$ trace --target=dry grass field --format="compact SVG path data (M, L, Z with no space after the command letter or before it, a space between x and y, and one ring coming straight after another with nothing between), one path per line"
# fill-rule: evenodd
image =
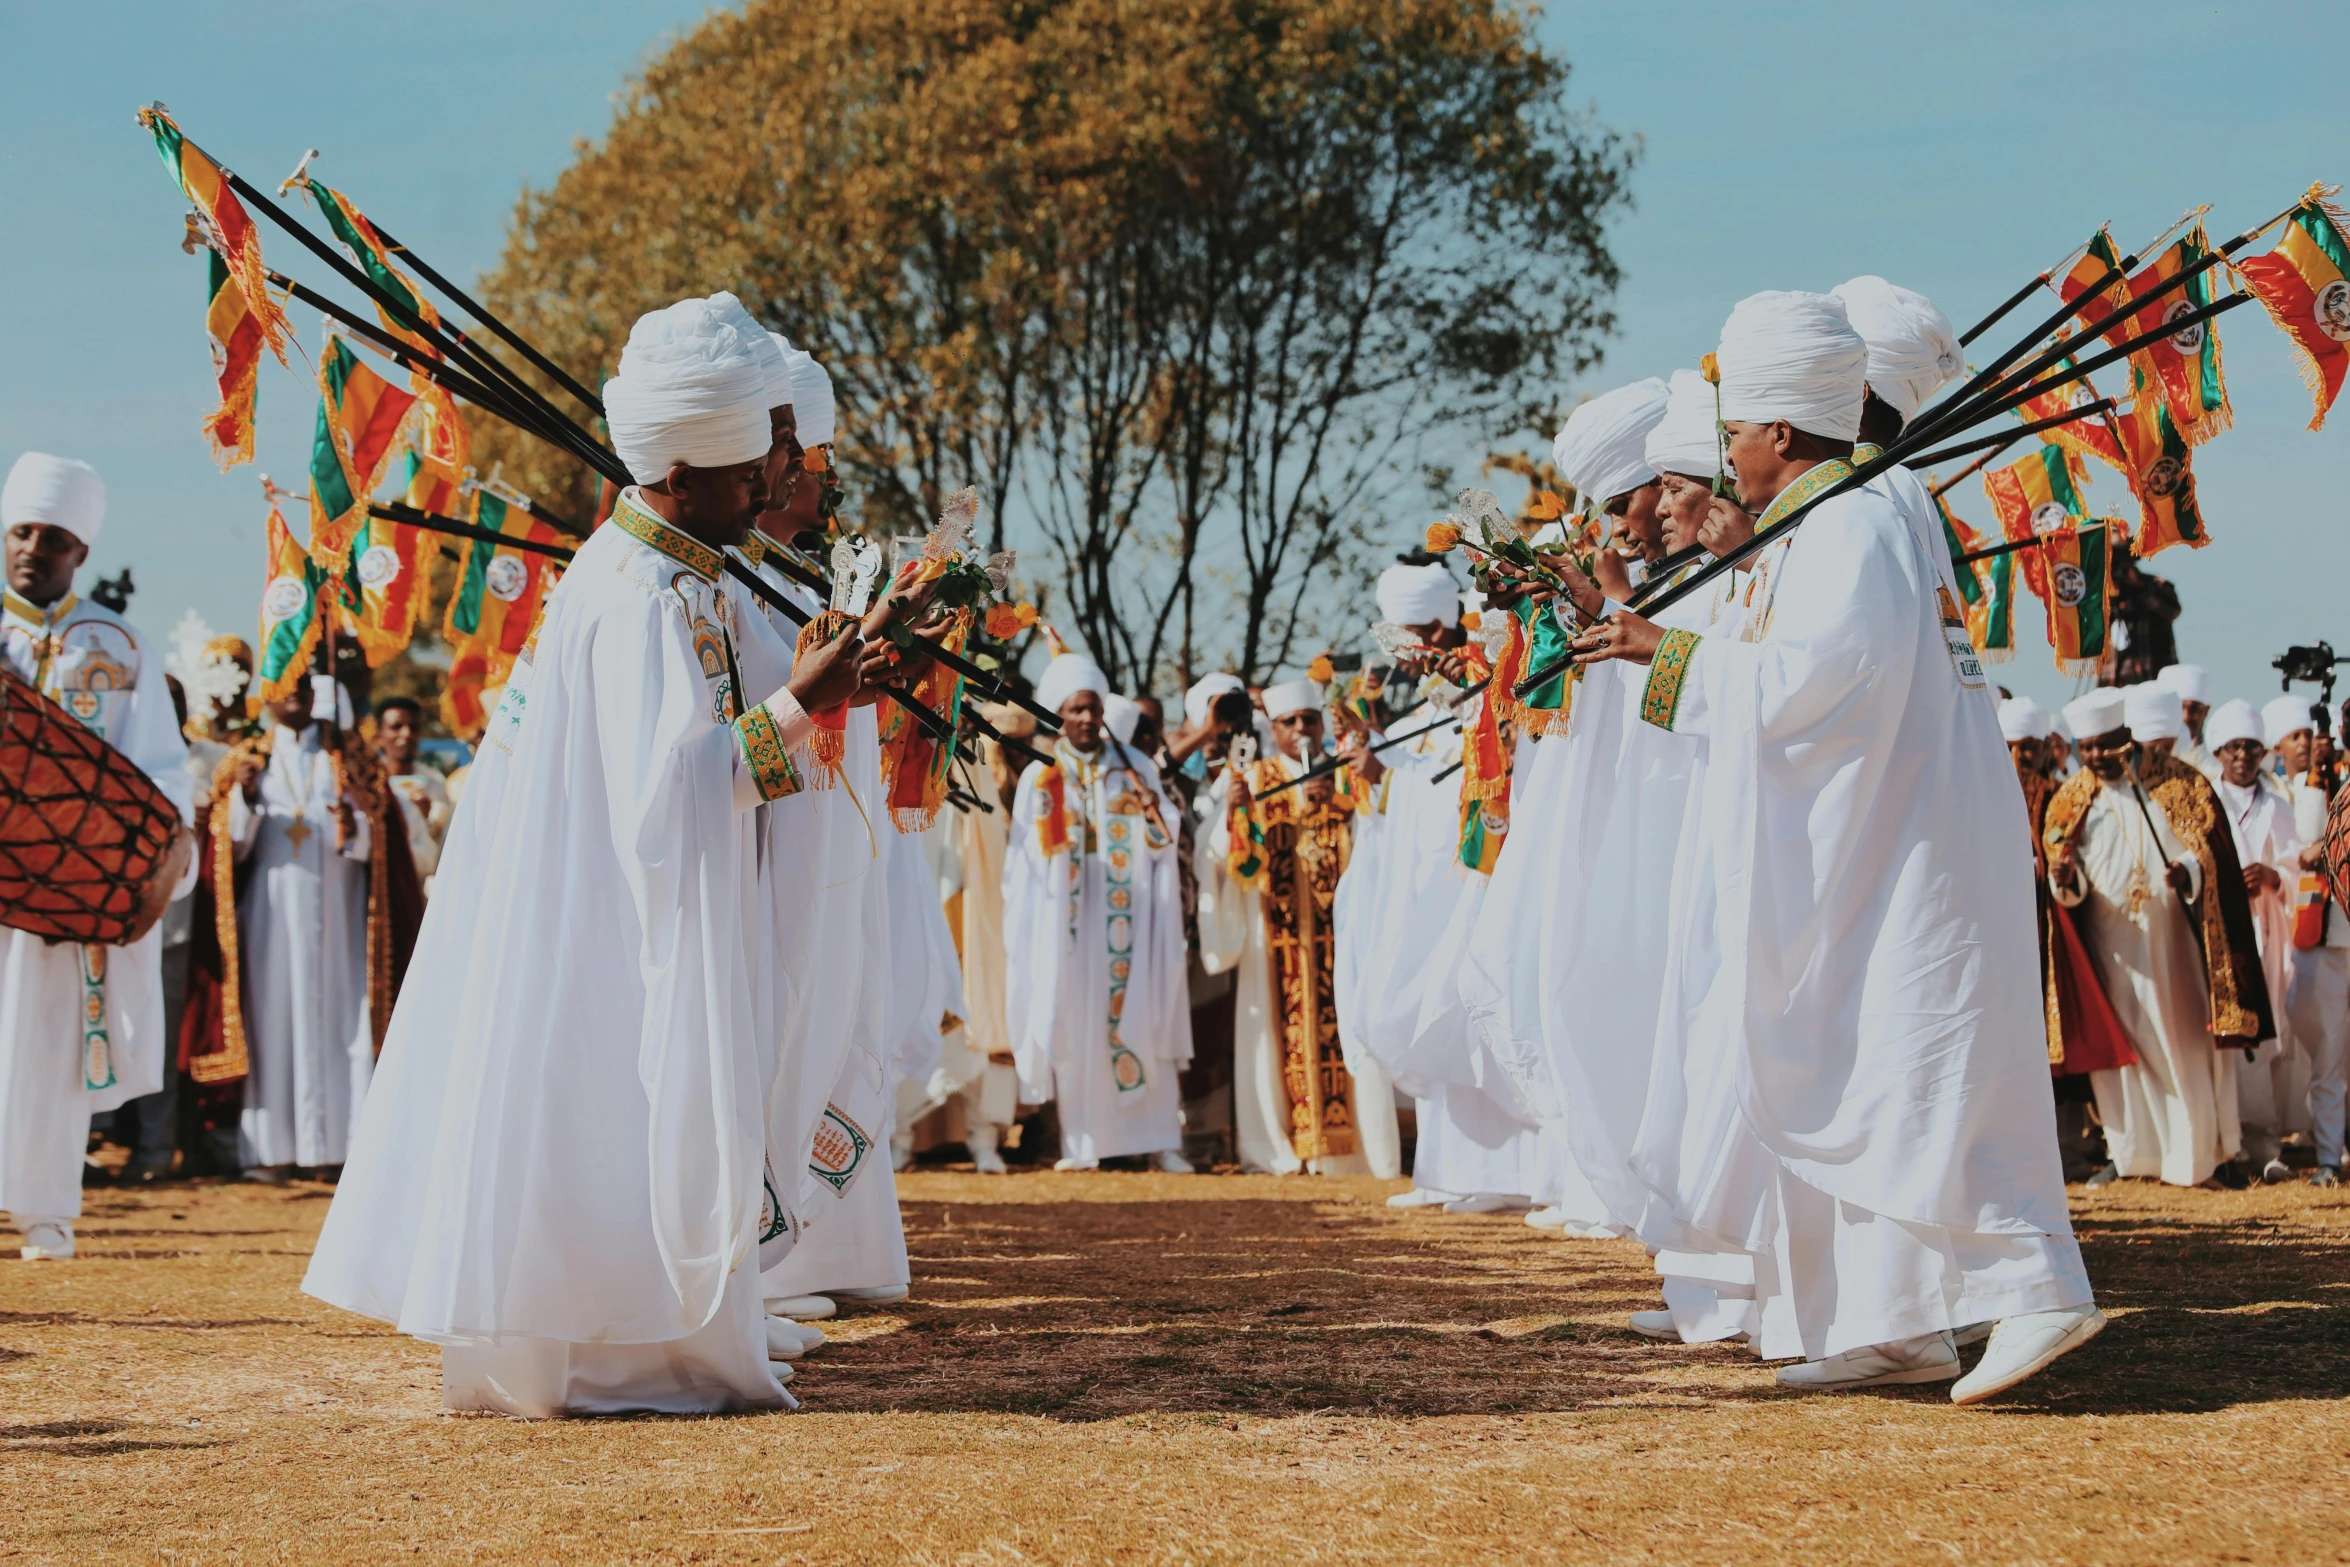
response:
M1445 1217L1383 1208L1394 1183L1236 1177L920 1174L901 1182L916 1280L910 1303L837 1322L836 1341L800 1364L798 1416L527 1423L440 1413L435 1352L301 1296L296 1286L330 1192L320 1187L93 1191L76 1263L0 1265L0 1558L33 1561L1273 1562L1295 1567L1335 1561L2350 1563L2350 1200L2296 1186L2234 1194L2125 1186L2075 1197L2082 1239L2113 1324L2101 1340L2002 1402L1959 1411L1940 1386L1829 1398L1780 1395L1767 1369L1732 1349L1649 1345L1619 1326L1654 1293L1636 1246L1549 1239L1509 1217Z

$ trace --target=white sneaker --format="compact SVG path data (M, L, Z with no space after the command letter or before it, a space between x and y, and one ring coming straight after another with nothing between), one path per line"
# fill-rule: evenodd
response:
M1457 1195L1428 1188L1416 1188L1393 1196L1386 1200L1387 1207L1399 1209L1413 1209L1431 1206L1440 1206L1456 1200Z
M1675 1324L1672 1313L1668 1310L1649 1310L1632 1313L1627 1324L1631 1330L1642 1337L1654 1340L1679 1343L1683 1341L1681 1333Z
M26 1261L51 1260L70 1260L77 1254L70 1221L35 1221L24 1229L20 1257Z
M1523 1210L1529 1205L1523 1197L1497 1193L1475 1193L1444 1203L1444 1211L1450 1214L1479 1214Z
M1974 1368L1952 1388L1952 1402L1971 1406L2026 1381L2061 1356L2086 1343L2103 1330L2109 1319L2092 1304L2010 1317L1995 1323L1986 1352Z
M1166 1150L1154 1155L1154 1166L1159 1172L1175 1174L1186 1174L1195 1173L1195 1167L1176 1150Z
M767 1301L764 1305L768 1315L792 1319L796 1324L828 1319L834 1316L838 1309L835 1300L819 1295L804 1295Z
M838 1289L830 1292L835 1300L868 1305L893 1303L905 1300L910 1295L910 1286L906 1284L853 1289Z
M1866 1347L1780 1369L1776 1379L1781 1387L1807 1391L1844 1391L1877 1386L1915 1384L1956 1378L1961 1368L1951 1333L1940 1332L1894 1343Z
M1533 1209L1525 1215L1524 1222L1529 1226L1544 1230L1561 1231L1568 1227L1569 1221L1563 1209L1554 1206Z
M1095 1171L1099 1169L1099 1160L1083 1160L1072 1158L1063 1158L1056 1161L1053 1167L1056 1172L1080 1172Z

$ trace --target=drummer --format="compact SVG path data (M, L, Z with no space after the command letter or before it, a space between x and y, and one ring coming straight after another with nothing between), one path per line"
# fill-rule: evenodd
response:
M0 927L0 1205L22 1233L25 1260L71 1258L90 1116L160 1088L168 1065L157 930L119 947L50 944L31 932ZM192 783L183 766L186 754L159 653L121 615L73 593L73 582L99 532L105 505L105 486L87 463L29 452L17 460L0 489L0 659L146 772L189 821ZM195 873L189 857L177 879L182 892Z

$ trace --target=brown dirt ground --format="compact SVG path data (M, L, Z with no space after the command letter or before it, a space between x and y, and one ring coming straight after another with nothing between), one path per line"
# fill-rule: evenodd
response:
M911 1303L836 1323L836 1341L801 1364L801 1415L528 1423L440 1413L435 1352L299 1294L297 1283L330 1193L321 1187L93 1191L74 1264L0 1264L0 1557L29 1560L954 1562L1717 1561L2350 1562L2350 1199L2296 1185L2235 1195L2131 1185L2074 1199L2092 1274L2115 1321L2101 1340L2002 1402L1959 1411L1939 1387L1825 1398L1780 1395L1767 1369L1732 1349L1649 1345L1619 1327L1654 1291L1636 1246L1550 1239L1509 1217L1446 1218L1383 1208L1396 1183L1214 1176L917 1173L901 1182L917 1288Z

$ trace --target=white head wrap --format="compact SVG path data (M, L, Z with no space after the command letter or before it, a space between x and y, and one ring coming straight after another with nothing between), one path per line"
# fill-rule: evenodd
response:
M2204 738L2205 745L2215 753L2223 746L2237 740L2249 739L2266 745L2263 725L2259 715L2247 700L2237 698L2220 704L2212 709L2206 720Z
M831 378L822 365L806 352L797 352L792 365L794 403L798 437L804 447L832 443L836 437L836 405Z
M1196 729L1207 722L1214 702L1226 692L1245 691L1245 683L1237 676L1228 672L1213 672L1202 677L1186 691L1183 701L1184 714L1188 725Z
M1096 663L1084 654L1066 652L1055 656L1047 666L1037 685L1037 702L1049 711L1058 713L1065 703L1082 691L1091 691L1105 698L1105 710L1109 689L1106 675Z
M709 295L709 302L718 314L744 336L759 362L765 407L770 409L790 405L792 387L788 364L789 344L787 340L763 327L730 291Z
M2184 738L2187 734L2180 699L2176 692L2150 681L2125 688L2125 717L2134 740L2142 742Z
M2003 738L2010 743L2045 738L2052 732L2053 716L2029 696L2019 696L2000 702L1998 716Z
M1962 364L1954 325L1928 297L1869 274L1844 282L1831 293L1844 304L1849 322L1866 343L1867 385L1907 423L1934 393L1956 377Z
M2101 687L2092 690L2066 704L2062 711L2063 720L2073 739L2087 740L2126 727L2124 694L2119 688Z
M752 335L738 328L711 301L695 298L644 315L634 324L617 372L603 389L607 420L616 453L640 484L659 484L672 466L725 467L764 459L772 443L765 378ZM768 343L765 332L754 332L759 345Z
M1648 432L1644 445L1644 459L1653 470L1710 479L1722 469L1715 422L1714 390L1697 370L1680 370L1673 373L1663 416Z
M1138 702L1122 694L1110 692L1103 695L1105 724L1112 736L1122 744L1131 743L1142 712Z
M2179 694L2183 701L2209 704L2211 698L2212 682L2207 670L2201 666L2183 663L2175 663L2160 670L2155 678L2158 684Z
M82 461L27 451L13 465L0 492L0 532L30 521L65 529L87 546L95 542L104 519L105 487L94 468Z
M2305 699L2288 693L2270 700L2261 710L2263 733L2266 745L2273 748L2294 731L2312 729L2314 725L2311 704Z
M1381 618L1398 625L1422 625L1435 620L1449 626L1457 621L1459 609L1459 587L1446 567L1436 561L1422 565L1396 564L1384 569L1378 580L1376 594Z
M1770 290L1742 299L1725 322L1717 355L1724 419L1759 423L1780 420L1826 440L1851 441L1858 436L1866 382L1868 349L1848 320L1843 304L1832 295Z
M1643 452L1647 434L1664 415L1668 391L1664 381L1652 377L1609 391L1573 409L1553 444L1553 463L1563 478L1594 503L1602 505L1658 477Z
M1263 706L1267 719L1277 719L1306 710L1319 710L1322 704L1323 691L1321 686L1309 680L1299 679L1270 686L1264 691Z

